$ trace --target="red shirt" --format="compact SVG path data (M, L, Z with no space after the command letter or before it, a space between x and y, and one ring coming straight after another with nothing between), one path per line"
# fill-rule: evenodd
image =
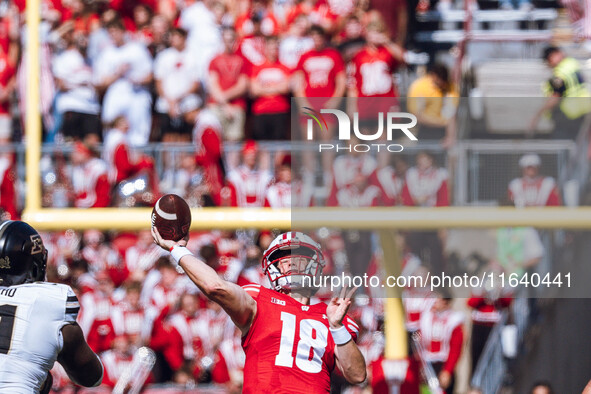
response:
M353 57L352 62L351 75L350 84L357 89L358 97L397 97L397 92L393 80L392 75L400 64L385 47L381 47L375 50L366 47L361 50Z
M247 65L247 70L250 72L254 66L259 66L265 63L266 59L264 54L265 42L265 38L262 36L249 36L243 38L240 42L238 49L238 54L242 56L246 59Z
M350 65L348 82L350 87L356 89L358 97L362 99L358 101L358 110L360 119L377 119L377 112L388 112L392 106L397 105L397 100L375 99L380 98L397 97L398 93L392 75L396 70L399 65L399 63L385 47L381 47L376 50L364 47L353 58ZM370 97L374 99L367 99Z
M209 66L209 71L217 73L220 89L225 92L236 84L241 76L248 74L247 65L245 59L241 56L237 54L230 54L222 53L215 57L214 57ZM234 98L230 103L234 105L237 105L245 109L246 107L246 101L245 97ZM211 98L208 102L212 103L214 102Z
M403 377L402 383L399 387L399 394L420 394L420 384L421 377L418 362L412 357L400 360L388 360L382 355L376 360L370 363L371 375L371 383L372 393L377 394L390 394L394 385L389 383L387 376L392 375L398 378Z
M0 158L0 214L3 210L5 216L2 220L18 220L18 215L16 205L16 187L15 189L16 174L11 159L5 158Z
M246 357L244 376L243 393L277 392L278 388L283 387L291 392L312 393L330 393L330 376L335 367L335 346L326 316L327 305L323 303L308 306L300 303L289 296L257 285L248 285L243 287L257 303L257 311L250 329L242 342ZM356 341L358 326L350 317L346 316L343 323Z
M441 168L436 168L432 167L426 170L422 171L416 167L412 167L406 173L405 182L402 189L402 201L405 206L421 206L434 207L449 206L448 179L447 171Z
M13 23L10 18L6 17L0 19L0 46L3 53L8 53L10 45L10 32Z
M309 22L312 24L318 24L320 25L324 22L328 21L332 24L338 19L338 15L334 14L326 0L319 0L312 8L306 2L302 2L292 7L288 12L286 18L286 25L289 26L296 20L298 16L303 14L308 16Z
M264 15L261 21L261 32L266 36L272 36L280 34L280 27L279 23L277 19L272 12L265 11ZM241 15L236 19L235 26L236 30L240 36L247 36L252 34L254 30L254 26L251 17L251 10Z
M0 86L4 89L15 75L16 69L11 63L9 57L6 52L0 51ZM10 114L10 101L8 100L4 102L0 102L0 114L5 115Z
M339 73L344 72L344 62L339 52L332 48L326 48L320 51L314 50L309 51L302 55L296 68L296 72L303 72L306 82L305 93L306 97L332 97L336 88L336 77Z
M266 61L265 63L259 66L254 66L251 75L251 79L255 80L264 86L267 85L272 85L283 82L290 77L289 69L285 66L278 62L272 63ZM290 102L287 95L272 95L270 96L261 96L254 99L252 110L253 114L269 114L290 112Z

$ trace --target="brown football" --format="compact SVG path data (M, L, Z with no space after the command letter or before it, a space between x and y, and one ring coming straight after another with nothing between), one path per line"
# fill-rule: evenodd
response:
M151 226L156 227L163 239L178 241L182 239L188 234L191 223L191 212L189 206L183 198L174 194L168 194L161 197L156 203L152 211L151 218Z

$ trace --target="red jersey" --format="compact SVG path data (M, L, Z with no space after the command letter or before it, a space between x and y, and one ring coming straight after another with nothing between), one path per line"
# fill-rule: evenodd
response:
M11 79L15 77L16 71L15 67L13 66L7 53L7 52L0 51L0 87L5 88L8 84ZM10 114L10 100L6 100L8 101L0 102L0 114L5 115Z
M412 167L406 173L405 183L402 190L402 196L403 204L407 206L421 206L432 207L449 206L448 185L447 181L448 175L445 169L432 167L426 170L422 171L416 167Z
M219 85L222 91L226 91L235 85L239 80L242 75L248 75L247 63L243 57L237 54L230 54L222 53L213 58L209 66L209 71L217 74ZM229 102L230 104L237 105L245 109L246 107L246 97L238 97ZM211 98L208 102L212 103L214 102Z
M287 295L256 285L248 285L243 287L257 303L257 311L249 331L242 341L246 357L244 377L243 393L286 393L330 393L330 376L335 366L335 344L329 329L329 324L326 315L327 304L322 303L311 305L304 305ZM343 321L346 328L356 341L359 326L347 315Z
M384 46L374 50L365 47L354 56L351 62L350 78L349 83L356 88L359 97L397 97L397 91L393 81L392 75L400 64Z
M461 312L448 310L442 312L436 313L432 311L427 311L421 315L420 325L421 337L425 351L424 358L430 362L444 362L443 369L452 374L461 354L463 341L463 316Z
M102 160L98 158L92 158L82 166L74 169L72 182L75 193L75 198L74 205L78 208L86 208L105 207L109 206L111 185L108 178L108 169L106 163Z
M513 299L509 297L501 297L495 300L493 300L481 297L472 297L467 300L467 305L473 309L471 315L473 323L483 325L492 326L501 320L501 309L509 307Z
M286 18L286 25L291 25L296 20L298 16L303 14L308 16L309 22L313 24L323 25L328 22L332 24L337 20L339 15L336 15L332 10L329 4L324 0L318 0L312 8L307 2L302 2L293 6L288 12Z
M240 42L238 49L238 53L246 59L247 63L247 67L249 71L254 66L259 66L265 63L265 57L264 52L265 44L265 40L264 36L250 36L248 37L244 37Z
M333 48L326 48L319 51L312 49L301 56L296 68L296 72L303 72L306 82L305 93L306 97L320 97L327 98L332 97L335 92L336 86L336 76L345 69L343 60L339 52Z
M398 392L401 394L420 394L419 386L421 377L418 363L414 358L410 357L406 359L396 360L387 360L383 355L370 364L371 376L371 383L372 393L377 394L387 394L393 392ZM398 384L398 391L394 391L394 387Z
M274 36L280 34L280 25L277 19L272 12L265 11L261 21L261 32L266 36ZM240 36L248 36L253 34L254 30L254 25L251 19L252 12L250 11L241 15L236 19L235 26L236 30Z
M288 68L279 62L273 63L267 61L259 66L254 66L252 70L251 79L256 81L264 86L275 85L279 83L282 83L290 78L290 73ZM290 112L290 102L288 96L279 94L281 95L262 96L255 98L253 103L252 110L253 114L269 114Z
M403 177L397 175L393 167L387 166L376 171L376 174L378 185L382 191L382 204L385 206L395 206L400 204L402 200L402 190L404 185L404 181Z
M99 292L91 292L83 295L80 300L84 312L80 318L80 325L86 334L88 343L92 350L96 353L102 352L110 349L112 341L116 338L115 328L111 318L114 310L114 306L110 297Z
M272 174L268 171L260 171L253 169L249 169L246 165L241 165L229 173L227 178L230 185L233 190L235 201L233 201L233 206L246 207L259 207L263 206L267 189L273 178Z
M104 367L104 375L102 383L107 386L113 388L121 377L124 370L129 367L133 358L133 354L122 354L114 350L106 350L100 357Z
M348 72L349 74L348 82L349 86L357 91L357 97L366 99L358 101L358 110L360 119L376 119L379 112L387 112L399 103L395 100L385 100L384 98L393 97L397 97L398 93L393 80L393 74L399 66L398 62L393 56L385 47L381 47L376 50L364 47L352 58ZM367 99L368 97L377 98L382 98L381 100L373 100Z
M196 153L195 160L203 169L210 194L215 204L219 206L221 202L220 194L224 183L224 171L222 165L223 143L222 130L222 126L216 116L210 111L206 109L200 112L195 122L193 133L193 141L196 145Z
M524 207L535 206L539 207L548 206L561 206L560 194L557 188L555 180L550 177L544 177L540 176L533 178L528 178L524 177L515 179L509 183L509 197L514 202L517 207Z
M0 213L4 212L3 220L18 220L18 215L16 205L16 190L15 185L16 179L16 175L11 158L5 156L0 158Z

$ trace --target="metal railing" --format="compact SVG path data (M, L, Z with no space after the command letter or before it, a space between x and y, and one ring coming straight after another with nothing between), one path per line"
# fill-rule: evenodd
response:
M508 370L508 360L504 355L502 341L502 332L508 320L509 312L504 311L500 320L494 327L489 336L470 383L472 388L477 389L483 394L495 394L499 392L503 385L506 374ZM511 312L513 321L517 329L517 348L519 349L522 345L525 334L528 327L529 313L528 298L520 297L514 300Z
M480 206L496 205L499 197L506 195L508 183L513 179L521 176L518 161L521 155L532 152L541 155L543 163L541 173L556 178L560 190L568 182L575 182L577 188L584 188L588 171L586 157L582 152L584 147L577 149L577 143L569 140L546 141L542 140L468 140L458 142L453 151L446 151L436 142L423 142L413 145L405 145L404 150L390 156L401 158L411 167L418 152L426 150L434 154L436 164L449 170L452 189L452 205L459 206L475 205ZM191 144L172 144L154 143L137 150L154 158L156 171L162 179L165 172L179 167L182 155L195 154L195 146ZM272 172L278 155L288 152L296 157L311 146L305 143L286 141L282 142L264 142L260 144L260 150L266 157L265 163ZM50 171L55 165L55 160L59 155L67 161L73 147L54 144L44 144L42 150L42 172ZM18 181L19 190L24 191L25 172L25 146L18 144L0 146L0 152L14 152L16 156ZM320 158L320 154L316 152L316 178L321 180L315 192L315 197L321 201L327 195L329 186L325 181ZM238 153L242 147L241 143L226 143L224 147L226 155ZM103 148L99 144L98 151Z

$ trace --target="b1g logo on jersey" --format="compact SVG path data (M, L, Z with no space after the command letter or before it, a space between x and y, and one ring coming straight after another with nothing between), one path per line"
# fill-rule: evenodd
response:
M321 109L320 113L308 107L303 108L308 111L303 113L311 118L307 122L307 140L314 140L314 124L316 124L324 134L328 131L328 126L326 121L322 114L332 114L337 118L338 126L338 140L346 142L351 140L351 129L357 140L369 142L363 143L344 145L328 143L320 143L318 152L333 151L338 152L342 151L363 153L373 151L377 152L386 151L393 153L402 152L403 146L399 144L379 143L368 143L372 141L383 140L384 130L384 118L386 118L386 140L389 142L398 137L393 131L401 131L410 141L418 141L418 138L409 130L417 125L417 120L416 116L410 113L402 112L386 112L385 117L383 112L378 112L378 128L376 132L372 134L365 133L360 130L359 123L359 115L356 111L353 116L353 122L351 122L350 117L343 111L335 109Z
M41 237L40 235L36 234L37 235L32 235L31 234L30 239L32 243L31 253L32 255L42 253L44 249Z
M273 297L271 297L271 303L277 304L283 306L287 305L285 304L287 303L283 300L280 300Z

